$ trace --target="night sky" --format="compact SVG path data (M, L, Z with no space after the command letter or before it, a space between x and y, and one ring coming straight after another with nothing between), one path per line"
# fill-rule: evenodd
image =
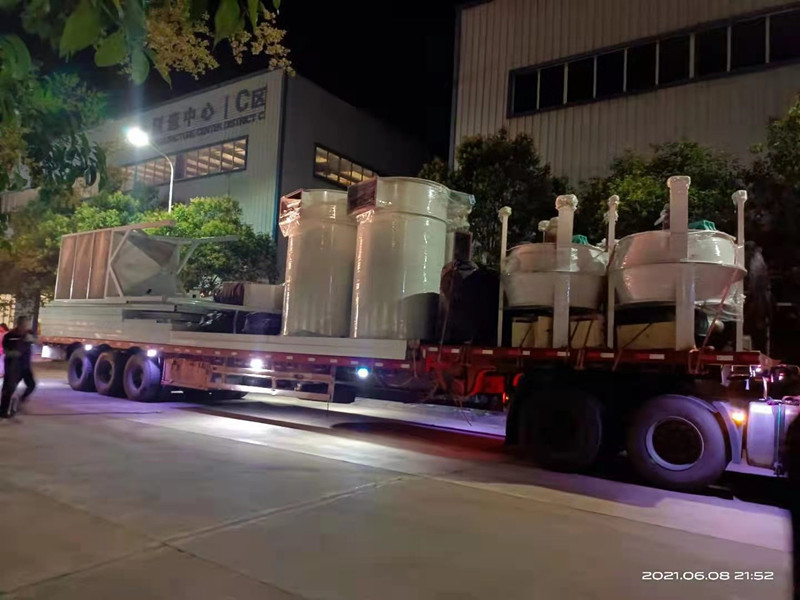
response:
M452 0L431 0L423 3L391 2L394 17L390 20L380 17L387 10L375 11L375 1L355 0L323 1L317 0L283 0L278 24L287 30L287 42L295 70L353 105L366 110L422 140L432 153L446 158L448 152L456 2ZM172 89L153 71L144 86L138 88L111 69L94 69L91 52L83 52L65 66L49 51L27 38L35 56L43 62L43 70L57 69L76 70L92 83L109 92L111 116L116 116L264 68L267 62L264 58L251 59L238 66L229 56L229 48L221 46L217 56L221 66L198 81L183 75L174 75Z

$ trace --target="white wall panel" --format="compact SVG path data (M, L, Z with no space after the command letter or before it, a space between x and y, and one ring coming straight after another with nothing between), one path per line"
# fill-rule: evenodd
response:
M679 139L690 139L724 149L745 160L750 157L750 145L761 140L769 119L782 115L800 90L800 65L789 65L765 71L682 85L625 97L512 118L507 117L508 77L510 70L544 62L755 11L786 6L787 0L497 0L462 9L454 117L454 140L456 147L465 136L492 133L505 126L512 136L524 132L532 136L542 157L552 164L554 173L575 180L603 174L613 158L627 149L646 151L651 144Z

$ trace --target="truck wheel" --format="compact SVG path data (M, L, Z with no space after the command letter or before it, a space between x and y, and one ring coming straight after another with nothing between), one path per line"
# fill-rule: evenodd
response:
M628 431L627 442L628 455L637 472L648 481L661 487L682 490L701 489L719 479L725 468L727 461L725 438L720 425L710 410L701 405L697 399L676 395L664 395L650 399L636 413Z
M91 392L95 391L93 370L94 372L94 363L93 356L82 347L74 350L70 356L67 368L67 376L68 382L71 388L76 391L87 392Z
M140 402L152 402L158 399L161 388L161 374L160 369L152 360L142 353L138 353L130 356L124 369L123 380L124 391L128 399Z
M517 440L521 448L539 465L548 469L563 471L579 471L588 469L595 462L600 450L602 439L602 406L598 400L588 393L578 389L557 390L550 388L545 388L534 395L516 399L522 401L518 408L517 420L519 426Z
M123 375L126 361L126 357L123 353L109 350L102 353L98 356L94 366L94 384L98 393L107 396L120 396L123 390Z

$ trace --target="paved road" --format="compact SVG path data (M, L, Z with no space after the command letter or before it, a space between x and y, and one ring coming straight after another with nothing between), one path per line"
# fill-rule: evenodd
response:
M272 398L269 403L243 402L211 407L176 403L145 405L69 391L52 367L41 372L41 387L23 415L0 425L0 588L9 598L66 599L311 599L374 600L559 599L788 598L790 557L787 516L780 508L727 498L670 493L618 481L540 472L505 455L495 433L501 423L471 412L469 426L461 412L426 410L426 420L469 429L467 434L403 424L410 411L368 402L327 411L315 404L297 406ZM642 581L644 571L710 574L730 581ZM773 573L772 581L734 581L736 571Z

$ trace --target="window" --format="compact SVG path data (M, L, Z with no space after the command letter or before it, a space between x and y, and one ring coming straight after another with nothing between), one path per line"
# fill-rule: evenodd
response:
M770 16L770 62L778 62L800 58L800 10L795 10L787 12L775 14Z
M682 30L667 34L661 39L646 38L632 41L626 45L600 49L592 53L563 58L558 61L523 67L510 71L508 105L510 117L628 94L646 92L664 86L684 83L712 76L734 74L757 68L766 69L768 64L800 59L800 7L776 12L744 15L731 19L729 24L707 23L699 25L689 32Z
M651 43L628 49L627 58L627 91L638 91L648 89L654 87L656 83L655 69L656 63L656 43Z
M547 68L540 70L539 103L539 108L545 108L564 104L564 65L558 65L556 66Z
M339 186L346 187L377 176L376 172L339 155L317 144L315 151L314 176Z
M568 63L568 71L567 102L577 102L591 100L594 95L594 58L589 58Z
M516 113L521 113L535 110L537 105L538 71L535 71L516 75L513 80L513 88L514 92L512 110Z
M690 35L667 39L659 42L659 74L658 81L659 85L666 85L672 83L689 79L690 71Z
M603 98L623 93L625 53L624 49L619 51L599 55L597 58L597 98Z
M244 170L246 166L247 150L247 137L212 145L197 149L186 151L176 155L169 155L175 170L174 180L179 181L214 174ZM133 188L136 184L148 186L156 186L168 184L170 179L170 166L166 159L159 157L136 164L123 167L125 179L124 189L128 190Z
M695 76L700 77L727 72L727 27L719 27L697 33L695 37Z
M731 69L746 68L766 63L766 18L760 18L733 24L731 31Z

